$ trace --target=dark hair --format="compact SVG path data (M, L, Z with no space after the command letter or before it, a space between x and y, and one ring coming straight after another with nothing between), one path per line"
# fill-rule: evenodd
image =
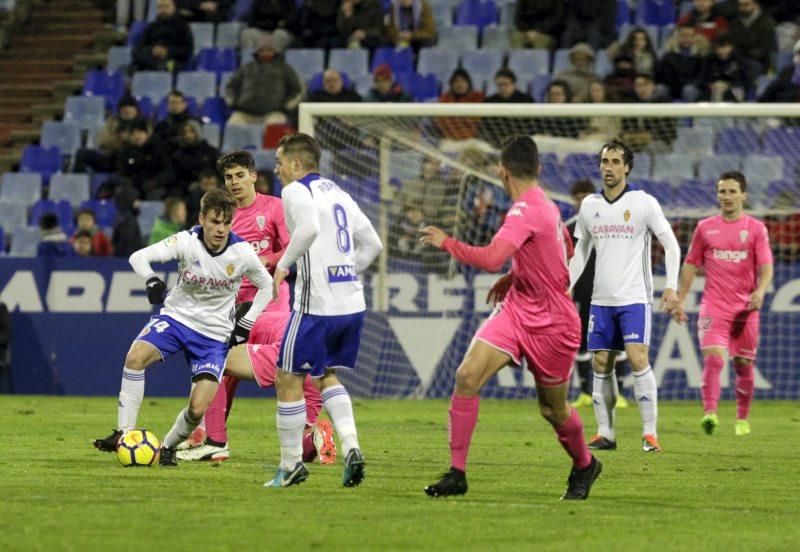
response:
M147 120L140 118L136 118L131 121L128 125L129 132L134 132L132 131L140 130L145 132L150 133L150 124Z
M623 161L629 168L627 175L632 171L634 164L634 155L632 150L620 140L612 140L612 141L605 143L601 148L598 158L598 163L601 161L603 152L608 149L611 150L616 150L622 153Z
M655 82L653 75L647 73L641 72L637 72L634 78L635 79L644 78L651 82Z
M185 100L186 98L184 94L180 90L174 89L169 92L169 96L178 97L179 97Z
M203 167L198 173L197 179L200 180L206 178L212 177L218 179L219 175L217 171L210 167Z
M205 193L201 199L201 206L200 211L201 215L205 216L212 211L221 214L227 223L231 221L236 207L236 202L232 195L226 190L215 188Z
M509 78L512 82L516 83L517 79L516 75L513 70L507 67L503 67L496 71L493 79L502 78Z
M299 159L306 170L318 169L321 156L321 150L319 145L313 137L307 134L301 133L287 134L282 137L278 143L278 148L283 148L283 157L295 157Z
M95 222L96 223L97 222L97 218L95 213L92 209L88 208L80 208L75 214L75 222L82 215L86 214L91 216Z
M171 216L171 215L174 210L180 203L185 205L185 201L181 197L171 196L164 199L164 215L167 217Z
M233 150L219 158L216 163L216 168L219 175L224 177L225 171L236 166L241 166L251 172L255 172L256 171L254 159L252 153L246 150Z
M45 230L50 230L55 228L59 226L59 221L58 216L54 213L47 212L43 214L40 218L38 224L40 229Z
M732 34L729 32L724 32L718 35L717 35L713 42L713 46L717 47L725 45L735 45Z
M472 90L473 88L473 84L472 79L469 73L465 69L461 68L458 68L453 71L447 83L451 86L455 78L460 77L466 79L469 85L469 89Z
M572 196L580 194L590 194L595 192L595 187L591 180L587 178L582 178L584 179L579 179L574 182L570 190L570 195Z
M742 172L736 171L728 171L722 173L719 177L718 182L724 180L733 180L739 183L741 193L745 193L747 188L747 183L746 178Z
M512 176L525 179L538 177L539 167L539 157L537 145L533 139L525 135L516 134L508 137L504 141L501 148L500 161L502 165Z
M550 82L550 83L547 87L545 97L549 100L549 94L552 88L556 86L560 87L564 90L565 96L565 103L570 103L572 100L572 91L567 81L558 79Z

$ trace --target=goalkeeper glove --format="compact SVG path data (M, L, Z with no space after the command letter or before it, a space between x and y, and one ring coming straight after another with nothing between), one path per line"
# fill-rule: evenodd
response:
M153 276L146 281L147 295L149 303L152 305L163 304L167 290L166 285L159 277Z
M253 326L253 322L243 317L236 322L228 342L229 347L234 347L246 343Z

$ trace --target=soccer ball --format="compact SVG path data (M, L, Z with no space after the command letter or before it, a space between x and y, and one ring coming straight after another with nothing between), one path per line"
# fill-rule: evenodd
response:
M124 467L139 466L150 466L157 462L159 455L160 447L160 443L157 437L152 433L145 429L133 429L128 431L123 435L118 444L116 454L119 461Z

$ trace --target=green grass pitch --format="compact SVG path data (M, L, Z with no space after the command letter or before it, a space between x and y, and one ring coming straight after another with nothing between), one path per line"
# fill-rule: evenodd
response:
M335 466L311 465L311 476L302 486L268 490L261 485L271 477L279 456L273 399L238 399L230 419L232 459L219 465L183 463L177 468L122 468L114 455L93 450L90 440L107 434L116 421L116 399L6 396L0 399L0 444L0 550L386 550L407 549L430 550L601 550L796 550L800 533L800 464L795 446L800 435L800 409L797 402L755 402L750 437L733 436L734 404L723 402L718 433L709 438L699 429L700 404L667 402L660 404L660 438L664 453L644 454L640 447L640 421L635 407L618 412L618 450L597 454L605 466L587 502L560 502L570 463L532 401L483 400L469 463L469 493L463 497L434 500L421 491L448 467L445 401L355 400L355 411L368 472L363 485L352 490L341 486L341 456ZM162 438L185 400L145 398L139 423ZM588 437L595 428L591 409L582 409Z

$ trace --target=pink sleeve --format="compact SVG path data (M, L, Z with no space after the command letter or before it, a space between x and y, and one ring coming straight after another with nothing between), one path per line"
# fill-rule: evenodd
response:
M484 247L471 246L461 242L449 236L442 244L442 249L449 253L460 262L486 271L495 272L499 271L508 259L516 250L517 246L497 236L495 236L489 245Z
M758 234L756 237L754 245L756 265L759 266L773 264L773 257L770 245L768 232L766 227L763 223L759 225L760 229Z
M703 235L702 226L698 225L695 230L692 239L688 252L684 261L698 267L703 266L705 245L705 241Z

